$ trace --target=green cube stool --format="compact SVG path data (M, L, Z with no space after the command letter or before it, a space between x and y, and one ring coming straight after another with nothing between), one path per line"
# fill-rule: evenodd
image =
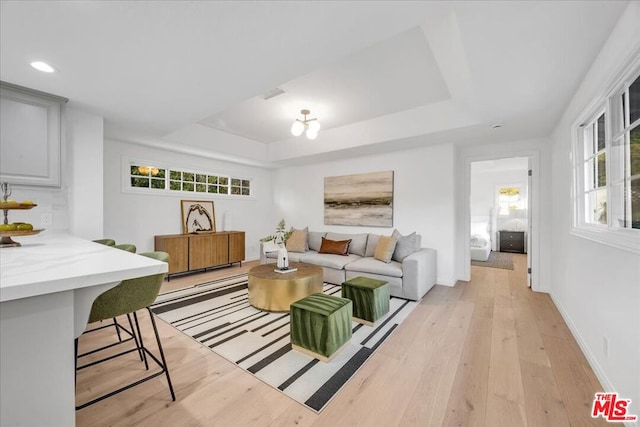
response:
M290 310L291 340L292 348L316 358L324 362L328 362L341 350L347 346L352 336L352 304L350 300L321 293L316 293L290 304Z
M390 292L390 285L385 281L362 277L356 277L342 283L342 297L353 301L353 315L356 322L371 326L383 316L389 312Z

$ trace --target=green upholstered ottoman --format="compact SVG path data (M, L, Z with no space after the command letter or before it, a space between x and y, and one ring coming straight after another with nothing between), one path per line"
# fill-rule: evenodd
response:
M353 315L355 321L369 326L373 325L376 321L389 312L390 290L390 285L385 281L362 277L356 277L342 283L342 297L353 301Z
M290 304L291 340L292 348L316 358L322 361L327 362L349 343L352 336L352 304L350 300L321 293L316 293Z

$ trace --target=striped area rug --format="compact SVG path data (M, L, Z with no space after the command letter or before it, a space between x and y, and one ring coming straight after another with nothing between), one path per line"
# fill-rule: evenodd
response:
M353 322L353 336L349 345L330 362L326 363L291 349L289 313L274 313L259 311L248 304L247 274L220 281L205 283L196 287L160 295L151 309L162 319L216 353L273 387L316 412L320 412L375 351L416 306L416 302L391 297L389 314L371 327ZM340 296L341 287L325 283L323 293Z

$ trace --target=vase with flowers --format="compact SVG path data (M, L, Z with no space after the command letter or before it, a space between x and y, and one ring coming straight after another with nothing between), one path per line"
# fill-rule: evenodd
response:
M260 240L263 244L265 252L276 250L278 251L277 260L277 267L281 270L287 270L289 265L288 256L285 244L291 233L290 231L286 231L286 226L285 221L283 218L278 224L275 233Z

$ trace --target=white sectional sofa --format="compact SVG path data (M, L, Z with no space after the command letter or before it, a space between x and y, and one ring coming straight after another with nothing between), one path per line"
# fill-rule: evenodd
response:
M340 285L345 281L360 276L389 281L392 296L413 300L419 300L435 285L436 275L436 253L434 249L420 247L421 238L417 234L413 240L417 241L412 253L403 257L400 261L392 260L388 263L376 259L374 255L380 235L367 233L359 234L347 234L316 232L311 231L307 233L308 239L308 250L301 252L288 251L289 260L295 262L302 262L316 265L322 267L325 282ZM329 240L340 241L351 240L348 255L339 255L319 253L323 237ZM277 252L263 252L261 246L261 263L276 262Z

